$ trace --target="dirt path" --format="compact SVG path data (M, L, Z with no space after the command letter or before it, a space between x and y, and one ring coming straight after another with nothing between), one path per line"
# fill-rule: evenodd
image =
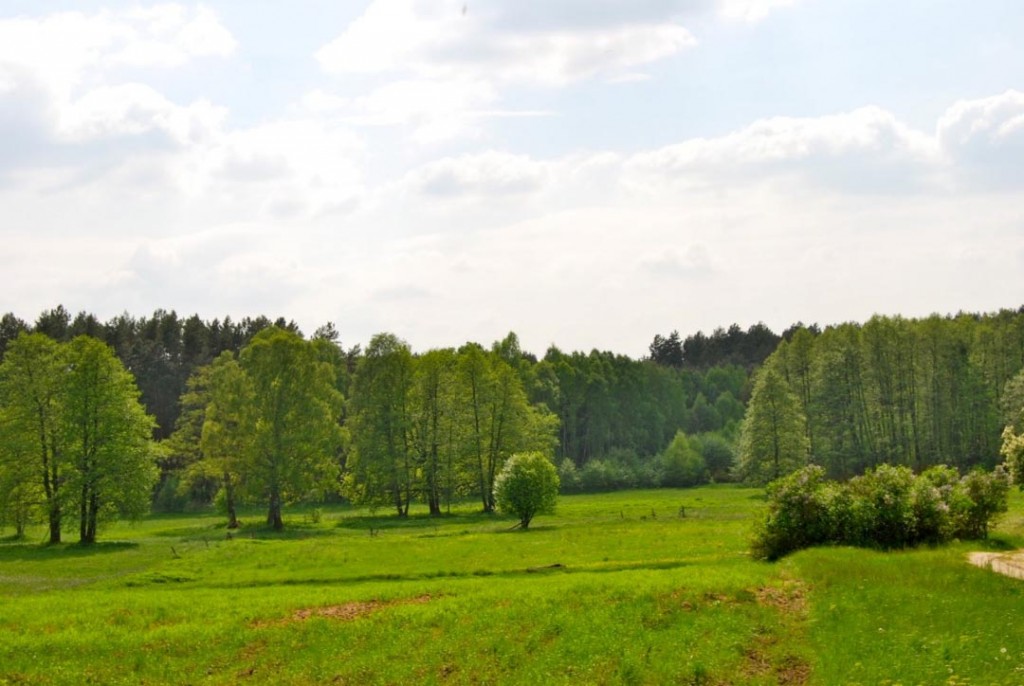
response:
M989 569L995 572L1018 579L1024 580L1024 550L1007 553L978 552L970 553L969 558L970 563L976 566Z

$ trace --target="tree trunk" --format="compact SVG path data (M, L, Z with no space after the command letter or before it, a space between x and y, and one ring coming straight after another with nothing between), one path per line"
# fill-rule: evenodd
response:
M396 513L399 518L405 516L405 510L403 509L403 505L401 488L396 479L392 488L392 495L394 500L394 504L396 508Z
M267 521L268 526L272 527L275 531L279 531L283 530L283 522L281 512L281 499L279 491L277 487L272 487L270 497Z
M228 521L227 529L236 529L240 527L237 517L233 484L229 473L225 472L224 475L225 499L225 503L227 511Z
M87 518L86 527L87 541L82 541L90 544L95 543L97 536L98 500L97 495L93 492L90 496Z
M81 491L81 496L79 510L80 529L79 531L80 543L91 543L88 539L87 523L88 517L88 487L83 484Z
M61 513L59 505L53 504L49 511L49 544L57 544L61 543Z

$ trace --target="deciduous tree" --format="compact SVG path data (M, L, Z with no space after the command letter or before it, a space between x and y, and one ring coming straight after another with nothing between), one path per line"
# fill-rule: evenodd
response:
M805 430L805 418L801 412L798 399L789 389L780 373L771 364L767 364L757 376L749 408L741 430L739 454L741 475L750 483L765 484L805 465L808 457L808 442Z
M0 402L2 406L2 435L8 467L6 474L10 489L22 488L21 479L30 476L41 493L46 517L49 527L49 543L61 543L62 518L67 501L66 488L68 464L65 449L66 437L64 423L64 379L67 369L64 351L54 340L40 333L22 333L10 343L0 370ZM31 471L13 467L22 460L31 460Z
M260 331L240 353L240 365L251 385L252 393L249 413L239 419L239 432L249 431L250 439L237 439L245 452L244 469L247 490L264 498L268 505L267 523L277 531L283 528L282 509L284 504L309 495L314 489L332 486L338 471L334 459L341 441L341 433L338 421L342 410L343 398L336 388L334 371L330 364L320 361L314 346L292 331L275 326Z
M349 496L355 500L373 505L387 503L394 506L399 516L406 516L412 496L414 473L410 398L413 376L413 358L408 345L392 334L382 333L372 338L358 367L353 383L351 411L353 446L346 483Z
M526 530L536 514L552 514L555 509L559 487L559 478L556 468L549 459L539 452L513 454L505 463L494 484L494 500L501 511L518 517L520 527Z
M107 345L89 336L78 336L67 347L67 370L63 379L63 403L62 420L65 442L69 498L74 500L78 510L80 542L95 543L99 520L117 514L134 518L149 511L151 492L158 475L151 440L154 421L142 407L134 380Z

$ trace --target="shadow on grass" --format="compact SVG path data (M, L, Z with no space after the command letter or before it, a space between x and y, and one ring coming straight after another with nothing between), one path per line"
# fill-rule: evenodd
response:
M554 525L541 525L531 524L526 530L514 523L508 528L502 529L492 533L505 534L516 534L527 535L533 532L552 531L559 528Z
M244 524L240 529L230 530L222 527L220 530L221 538L261 540L299 540L334 536L333 528L320 525L292 522L287 522L282 530L278 531L264 524Z
M221 539L225 537L225 533L229 531L226 527L226 523L218 521L216 524L208 525L200 525L160 530L152 533L153 537L167 538L178 538L184 540L202 540Z
M80 558L135 549L139 547L139 543L122 541L103 541L88 545L84 545L77 543L65 543L52 545L27 542L23 540L12 543L6 543L0 544L0 561L27 560L36 561Z
M1012 540L1008 537L1005 538L999 535L994 535L986 539L975 542L988 550L999 551L1005 551L1016 550L1019 546L1017 540Z
M434 529L439 530L444 527L463 526L470 524L490 524L503 521L502 517L494 513L475 512L477 513L444 513L439 515L417 514L401 517L394 515L370 515L346 517L337 522L336 528L355 530L421 529Z
M209 588L259 588L279 586L322 586L365 583L424 581L447 579L466 579L484 577L505 578L530 578L564 574L610 574L643 570L668 570L692 566L693 562L689 560L661 560L657 561L617 562L571 566L555 563L515 569L442 570L403 574L383 573L336 577L269 580L255 580L237 583L213 583L204 585Z

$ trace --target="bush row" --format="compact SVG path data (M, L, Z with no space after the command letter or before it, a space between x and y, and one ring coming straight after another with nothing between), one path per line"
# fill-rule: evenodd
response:
M955 469L942 465L933 467L916 476L908 467L883 465L843 484L826 480L823 467L812 464L768 486L768 513L755 532L752 551L756 558L774 560L796 550L818 545L832 544L893 549L925 543L937 544L956 539L978 539L987 537L989 525L996 516L1007 509L1009 478L1002 466L991 473L974 470L961 478Z
M688 436L680 430L662 453L642 458L630 450L611 450L605 458L589 460L581 468L568 458L564 458L558 465L562 493L599 492L634 488L685 487L695 486L713 481L718 482L731 480L731 467L734 459L732 445L728 439L715 433Z

